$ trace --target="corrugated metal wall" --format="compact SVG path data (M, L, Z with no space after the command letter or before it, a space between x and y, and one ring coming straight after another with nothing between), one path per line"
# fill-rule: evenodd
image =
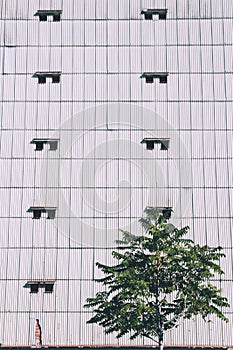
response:
M105 336L100 328L85 324L90 315L83 307L86 297L93 295L98 288L93 280L100 275L94 262L111 263L111 251L119 235L118 228L141 232L137 222L146 206L172 206L174 210L172 221L179 225L189 225L195 241L212 245L222 245L227 256L222 262L226 273L222 281L215 280L232 303L232 219L233 191L232 102L233 98L232 77L232 29L233 3L228 0L65 0L1 0L0 5L0 112L1 116L0 219L0 342L4 344L34 344L35 319L39 317L43 335L43 342L47 344L108 344L117 342L113 335ZM230 323L224 324L218 320L206 325L198 318L193 322L183 322L178 329L168 333L166 342L171 344L214 345L233 345L232 324L232 308L226 310ZM27 212L28 208L35 205L57 207L55 220L32 220L32 214ZM24 284L33 279L55 280L54 293L46 294L41 288L37 294L31 294ZM153 151L147 151L140 142L146 137L170 137L169 151L161 151L158 144ZM62 71L60 84L38 84L38 79L31 76L38 71ZM34 152L35 145L30 144L32 138L59 138L58 151L49 151L46 144L42 152ZM140 74L151 71L169 72L168 84L146 84ZM145 8L168 8L167 20L146 21L140 13ZM34 14L39 10L62 10L61 22L40 22ZM130 344L129 337L119 340L119 344ZM147 340L137 339L134 344L148 344Z

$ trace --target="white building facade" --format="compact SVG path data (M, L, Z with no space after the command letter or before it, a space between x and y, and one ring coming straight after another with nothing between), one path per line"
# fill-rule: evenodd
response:
M0 343L8 345L35 345L35 320L39 319L42 332L42 344L57 345L101 344L138 345L151 344L145 339L129 340L128 336L116 341L114 334L106 336L99 326L85 324L91 315L89 310L83 308L86 298L94 295L99 287L94 280L101 276L95 265L95 261L112 264L111 252L116 246L115 240L120 237L119 228L140 234L141 230L138 221L147 205L173 209L171 222L179 226L190 225L190 235L197 243L223 247L226 258L221 261L225 274L221 280L217 277L213 282L222 289L232 306L233 272L232 267L233 152L232 141L233 86L232 82L233 56L233 3L227 0L0 0L0 112L1 120L0 143L0 191L1 195L0 222ZM181 323L178 328L167 333L165 344L233 346L232 319L232 307L224 310L229 320L228 325L216 319L206 324L200 319Z

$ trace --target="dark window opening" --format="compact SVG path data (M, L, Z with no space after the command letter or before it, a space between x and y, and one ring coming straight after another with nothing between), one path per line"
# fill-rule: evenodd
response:
M53 291L54 284L50 283L45 283L45 293L52 293Z
M41 210L34 209L36 210L33 211L33 219L40 219L41 217L41 212L42 214Z
M43 22L47 21L47 16L43 14L40 14L39 16L39 20L41 21L45 21Z
M160 81L160 83L167 83L167 76L163 76L159 77Z
M60 75L54 75L52 78L52 83L59 83L60 81Z
M161 84L167 83L167 81L168 73L166 72L144 72L141 76L141 78L145 78L146 79L146 83L153 83L154 81L154 79L159 79L159 83L163 83Z
M146 79L146 83L153 83L154 79L154 77L152 76L147 76Z
M47 208L46 210L47 214L48 214L47 219L54 219L55 217L55 209L51 209Z
M37 141L36 144L36 149L34 150L38 151L42 151L43 149L44 142L42 141Z
M146 21L147 20L152 20L154 15L155 16L158 17L159 20L166 20L167 14L167 9L145 9L141 11L141 14L143 14Z
M170 219L172 211L172 208L164 208L162 211L162 213L165 219Z
M36 284L30 284L30 293L38 293L39 286L38 283L34 283Z
M36 146L35 151L42 151L44 147L45 144L49 144L50 148L48 149L51 151L56 151L58 147L58 143L59 139L55 139L43 138L35 138L29 143L37 145Z
M160 144L161 146L160 150L168 150L169 148L170 139L164 138L145 138L141 141L142 145L144 142L146 145L146 149L149 150L153 150L155 144Z
M45 84L46 82L46 77L42 76L38 76L38 83L41 84Z
M50 145L50 149L48 150L52 151L56 151L58 147L58 141L60 140L54 140L56 139L52 140L51 139L46 142Z
M53 17L53 21L55 22L59 22L61 19L61 15L59 14L54 14Z
M173 208L171 207L156 207L159 212L159 213L163 215L165 219L169 220L173 211Z
M154 148L154 142L152 141L148 141L146 144L148 150L153 150Z
M52 79L52 83L60 83L60 80L61 72L35 72L33 76L31 77L36 78L38 78L38 83L41 84L45 84L46 82L46 78L50 78Z
M56 207L30 207L27 212L33 213L33 215L32 219L40 219L42 214L43 213L47 213L47 219L55 219Z
M47 21L47 20L49 16L53 18L53 22L60 22L61 18L62 10L38 10L34 15L34 16L38 16L40 22L41 21Z
M26 285L26 286L30 288L30 293L38 293L39 289L40 288L44 288L44 292L47 293L52 293L54 288L54 285L55 281L53 280L43 281L45 280L35 280L33 281L28 281Z

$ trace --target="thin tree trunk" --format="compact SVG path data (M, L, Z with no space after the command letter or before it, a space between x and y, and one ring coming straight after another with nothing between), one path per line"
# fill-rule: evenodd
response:
M162 350L164 349L164 344L163 333L162 333L159 338L159 349Z

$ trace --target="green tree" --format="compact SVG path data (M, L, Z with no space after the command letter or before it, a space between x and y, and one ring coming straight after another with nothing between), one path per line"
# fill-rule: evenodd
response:
M168 214L159 215L157 208L147 208L144 217L139 220L145 231L145 235L135 236L128 232L123 231L123 239L118 242L119 248L111 253L116 261L115 265L109 266L98 263L96 264L105 276L97 281L103 285L105 290L98 292L94 298L88 298L84 307L93 308L94 314L87 323L96 323L104 327L106 334L116 332L117 339L130 332L131 339L141 336L149 338L158 343L163 350L164 334L167 330L177 327L181 318L189 319L198 314L206 321L209 315L213 314L225 321L228 321L221 309L229 306L226 298L221 296L221 291L210 282L212 278L223 274L219 261L224 255L221 247L210 247L206 245L202 246L196 244L190 239L184 238L188 231L189 227L179 229L167 222Z

